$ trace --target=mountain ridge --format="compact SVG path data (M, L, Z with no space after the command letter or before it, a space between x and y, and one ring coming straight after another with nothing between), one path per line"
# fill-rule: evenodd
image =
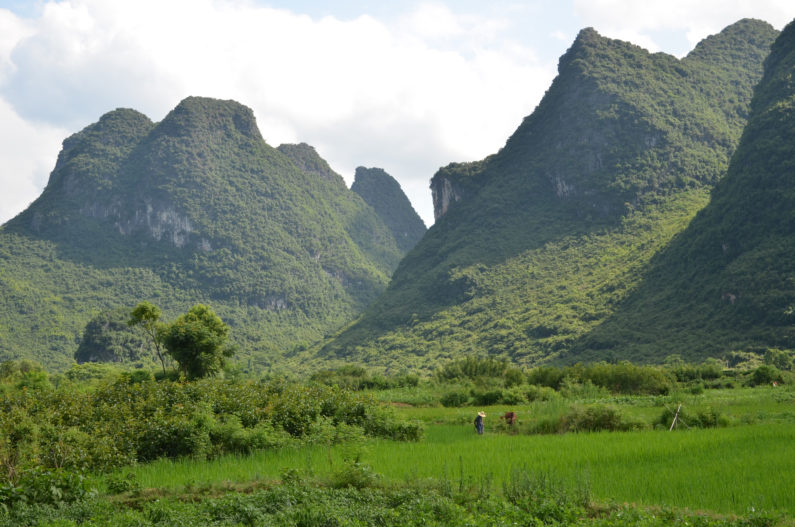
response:
M245 364L261 369L295 346L303 346L351 319L383 289L402 254L391 232L376 213L360 197L333 179L321 178L296 166L292 159L263 141L251 109L236 102L189 96L157 124L132 109L111 110L93 124L67 138L47 186L38 199L0 229L0 289L9 292L0 301L6 329L0 328L0 358L29 356L60 368L70 362L83 325L100 311L133 306L144 299L162 305L166 316L182 312L195 302L209 303L235 328Z
M795 64L795 23L790 23L776 40L765 63L765 72L751 100L750 118L725 176L714 188L709 202L682 233L654 259L638 288L604 324L578 342L567 361L588 360L605 350L618 355L626 352L628 342L640 356L660 354L664 343L688 359L734 350L749 350L763 353L772 346L791 350L795 337L795 184L791 176L795 167L795 91L790 80Z
M635 284L642 265L690 221L695 212L707 203L709 189L723 174L739 137L755 83L762 75L762 59L777 33L768 23L744 19L708 41L690 58L679 59L663 54L652 54L633 44L602 37L593 29L583 30L559 62L559 74L533 113L526 117L501 150L478 162L451 164L439 170L431 182L438 219L418 245L401 261L386 292L356 321L317 350L318 361L347 361L365 357L382 367L422 367L431 357L444 358L469 353L486 353L529 365L552 359L566 352L577 338L605 319ZM735 59L716 64L715 55L725 48L743 57L744 68L738 72Z

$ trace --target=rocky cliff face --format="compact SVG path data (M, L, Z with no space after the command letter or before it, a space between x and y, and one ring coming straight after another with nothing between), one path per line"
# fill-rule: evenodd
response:
M451 179L443 176L433 177L430 184L434 209L434 219L437 220L443 216L448 210L451 204L462 199L463 194L462 189L456 188Z

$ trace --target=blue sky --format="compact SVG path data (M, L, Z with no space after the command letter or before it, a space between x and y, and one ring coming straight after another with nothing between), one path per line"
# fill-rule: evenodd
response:
M555 76L557 61L582 27L593 27L605 36L627 40L651 50L682 56L703 38L744 17L760 18L780 29L795 16L795 3L790 0L670 0L666 2L635 0L489 0L383 1L345 0L330 2L302 0L0 0L0 186L0 223L12 218L41 193L64 139L118 107L136 108L157 122L185 96L195 95L234 99L252 108L264 137L273 147L285 142L308 142L350 183L356 166L380 167L395 176L428 226L433 222L429 180L438 168L451 162L477 160L498 150L525 115L530 114Z

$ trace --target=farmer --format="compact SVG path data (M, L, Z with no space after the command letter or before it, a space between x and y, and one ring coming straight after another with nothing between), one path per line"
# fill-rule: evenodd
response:
M482 436L484 429L484 418L486 415L485 413L481 411L482 412L478 412L478 414L474 421L474 424L478 434Z
M499 418L505 420L506 424L510 426L513 426L517 418L517 417L516 413L512 411L509 411Z

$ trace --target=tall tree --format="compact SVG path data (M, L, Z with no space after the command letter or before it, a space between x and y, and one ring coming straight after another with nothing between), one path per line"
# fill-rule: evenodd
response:
M166 325L160 322L161 310L156 306L148 302L140 302L132 311L127 325L134 326L141 326L149 337L154 345L157 356L160 361L165 375L165 357L161 348L163 340L163 335Z
M198 303L186 313L179 317L164 330L163 341L170 356L176 360L182 370L189 379L199 378L218 373L223 368L226 358L234 355L234 349L226 344L229 332L229 326L222 321L210 307Z

